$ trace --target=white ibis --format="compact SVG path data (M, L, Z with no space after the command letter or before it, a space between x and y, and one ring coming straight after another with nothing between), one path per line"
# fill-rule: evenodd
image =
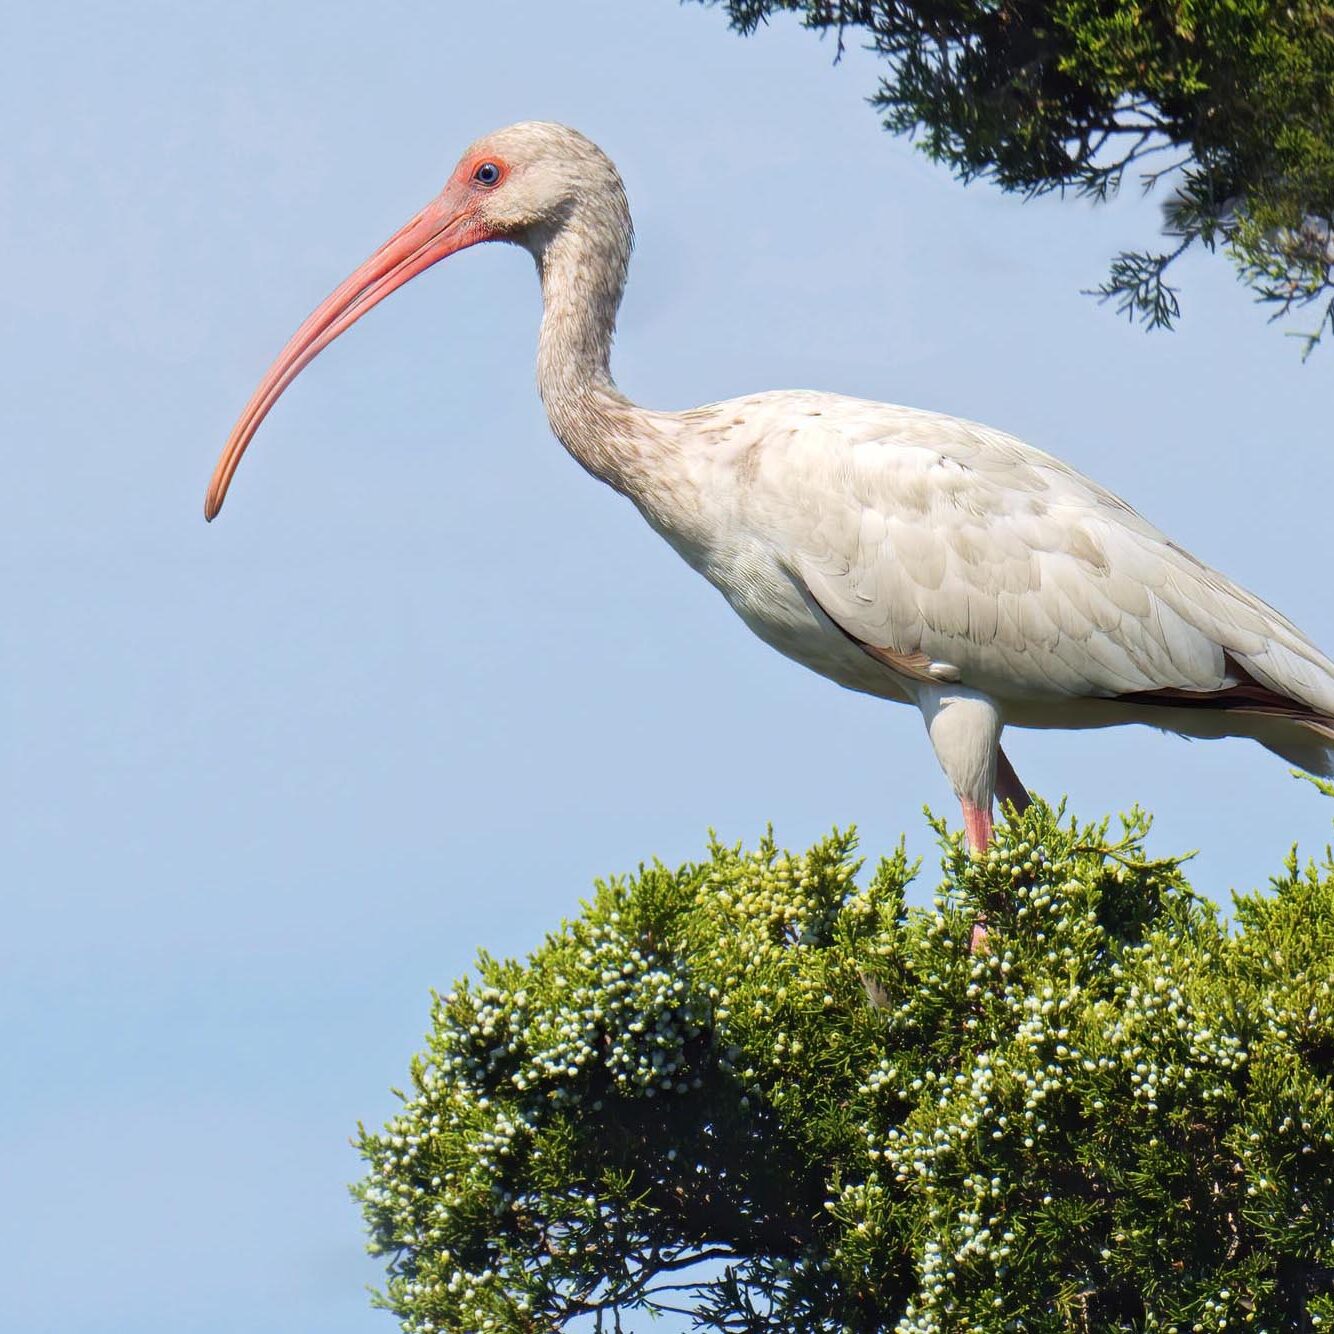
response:
M537 377L553 431L580 465L631 500L647 520L767 644L843 686L918 707L941 766L960 801L969 845L976 851L990 842L995 794L1023 806L1028 798L999 746L1003 726L1085 728L1140 722L1191 737L1247 736L1310 773L1334 773L1334 665L1280 613L1178 547L1118 498L1054 458L995 429L936 413L809 391L767 392L675 413L641 408L618 392L609 369L610 350L632 245L632 224L622 183L613 163L587 138L558 124L520 123L483 138L467 150L441 193L332 293L303 324L265 376L227 441L208 491L205 515L216 516L242 455L268 410L306 363L388 294L446 256L483 241L512 241L534 255L544 294Z

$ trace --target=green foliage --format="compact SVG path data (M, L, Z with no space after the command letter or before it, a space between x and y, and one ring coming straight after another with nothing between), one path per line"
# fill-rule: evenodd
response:
M944 879L931 910L904 906L913 873L901 849L861 884L852 835L835 833L803 855L713 846L708 860L675 872L656 865L608 884L524 963L481 958L479 977L436 999L427 1050L412 1063L412 1091L383 1132L360 1135L368 1173L356 1190L391 1275L382 1300L412 1333L628 1328L626 1318L683 1311L704 1329L762 1334L820 1331L1303 1330L1334 1325L1334 863L1300 868L1294 855L1269 892L1238 898L1233 932L1188 887L1179 863L1145 856L1146 819L1134 812L1117 837L1039 805L1000 830L992 851L976 860L941 828ZM969 953L970 927L979 909L988 917L987 948Z
M1129 316L1153 325L1171 325L1178 303L1162 274L1181 252L1195 244L1229 253L1245 283L1278 315L1320 302L1318 327L1306 337L1307 351L1334 322L1334 12L1328 0L928 0L702 0L723 7L735 29L747 34L778 12L794 12L808 29L836 32L840 52L849 33L861 35L890 68L873 100L889 130L917 134L926 152L966 180L988 176L1005 189L1033 194L1070 190L1102 199L1119 187L1131 167L1141 163L1145 188L1168 181L1167 231L1176 239L1166 254L1122 254L1099 292Z

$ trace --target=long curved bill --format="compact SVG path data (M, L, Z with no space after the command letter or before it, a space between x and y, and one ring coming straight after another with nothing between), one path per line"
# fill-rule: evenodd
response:
M448 189L410 221L340 285L306 319L266 373L229 436L210 481L203 510L209 522L218 514L241 458L266 415L301 370L329 344L389 294L448 255L487 238L488 233L459 208Z

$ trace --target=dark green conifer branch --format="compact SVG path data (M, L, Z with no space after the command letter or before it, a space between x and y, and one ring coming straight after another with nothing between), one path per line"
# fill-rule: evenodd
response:
M1320 1330L1334 1325L1334 864L1288 864L1267 893L1239 897L1232 931L1186 883L1180 862L1145 855L1146 818L1133 812L1119 833L1069 822L1040 804L1007 827L981 862L941 829L944 878L931 910L904 906L915 870L901 850L860 881L852 835L836 833L799 857L765 841L755 853L715 845L704 863L609 882L524 963L481 958L477 977L435 1001L432 1030L400 1112L381 1133L361 1132L367 1174L356 1190L390 1277L382 1299L412 1334L644 1329L650 1312L742 1334L854 1331ZM969 927L980 909L989 919L989 953L969 955Z
M1060 191L1105 200L1131 175L1148 190L1163 182L1173 191L1165 205L1167 229L1180 243L1162 256L1153 249L1118 257L1099 293L1148 326L1170 326L1178 313L1175 294L1162 281L1166 267L1193 245L1230 255L1242 279L1277 318L1306 307L1316 310L1316 327L1304 337L1307 352L1334 323L1334 10L1326 0L932 0L701 0L724 9L734 30L747 35L778 13L793 12L808 29L834 35L839 53L849 39L864 42L890 67L872 100L890 131L915 135L929 156L948 165L961 179L990 178L1004 190L1034 195Z

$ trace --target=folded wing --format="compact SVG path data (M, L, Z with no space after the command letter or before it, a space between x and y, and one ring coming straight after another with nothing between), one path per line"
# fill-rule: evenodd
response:
M1111 698L1218 705L1283 707L1298 715L1334 716L1334 665L1279 612L1179 548L1121 500L1052 457L992 429L938 414L811 394L807 410L794 428L790 408L755 469L751 498L768 523L781 525L783 544L812 597L844 632L864 645L957 671L960 681L1002 699Z

